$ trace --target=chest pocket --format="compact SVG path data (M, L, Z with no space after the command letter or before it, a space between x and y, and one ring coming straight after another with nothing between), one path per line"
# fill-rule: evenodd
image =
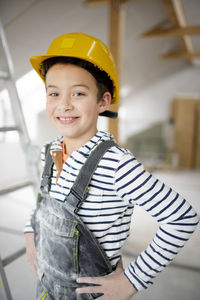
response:
M36 216L39 222L40 226L40 242L38 246L39 248L39 258L43 261L50 266L54 266L58 271L64 274L78 273L78 251L79 233L77 229L78 222L66 218L62 218L56 215L49 210L41 209Z

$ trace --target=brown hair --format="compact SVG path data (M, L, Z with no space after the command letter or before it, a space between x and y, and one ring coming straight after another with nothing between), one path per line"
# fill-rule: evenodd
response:
M97 97L98 102L102 99L103 95L106 91L110 92L112 98L113 96L113 85L112 81L106 72L101 70L100 69L89 62L75 57L71 57L57 56L59 57L55 57L49 58L43 61L40 67L40 72L45 79L46 79L46 75L49 69L54 65L59 63L62 64L72 64L81 67L89 72L94 78L95 79L98 90Z

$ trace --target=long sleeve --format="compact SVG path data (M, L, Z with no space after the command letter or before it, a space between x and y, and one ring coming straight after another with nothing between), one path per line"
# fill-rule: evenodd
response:
M194 231L199 219L197 214L189 203L175 191L157 179L151 174L144 170L143 166L129 153L128 153L123 156L116 172L115 183L115 187L118 194L124 201L138 205L147 211L159 224L159 228L149 246L129 265L125 271L125 274L129 280L138 291L146 288L153 283L153 280L159 272L160 272L172 261L175 256L184 245Z
M24 228L24 232L25 234L28 233L33 233L34 231L31 224L31 220L36 208L36 204L37 202L35 199L33 207L30 209L30 213L28 217L27 221ZM42 149L41 154L41 162L42 168L44 168L45 160L45 145Z

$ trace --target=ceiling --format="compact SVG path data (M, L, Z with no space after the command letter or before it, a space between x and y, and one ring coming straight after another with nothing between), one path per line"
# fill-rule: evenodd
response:
M108 5L98 5L90 7L86 7L83 0L0 0L0 17L4 27L10 50L14 65L16 77L18 78L32 69L29 60L30 56L44 53L53 39L57 36L65 33L74 31L83 32L93 35L101 39L108 45L108 28L109 24L108 20L109 16ZM181 47L180 40L176 37L143 39L139 38L142 34L152 28L156 27L164 21L169 20L163 0L131 0L125 2L124 7L126 16L125 21L125 27L123 53L122 86L127 86L131 92L136 92L144 89L162 79L167 78L175 73L187 68L197 68L197 58L193 67L187 59L167 60L162 59L158 56L170 51L180 51ZM200 0L182 0L183 7L187 24L194 25L200 23ZM191 36L193 47L200 52L200 36Z

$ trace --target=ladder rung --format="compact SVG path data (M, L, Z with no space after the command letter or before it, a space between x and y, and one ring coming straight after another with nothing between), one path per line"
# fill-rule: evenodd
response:
M4 188L0 189L0 195L2 195L12 192L16 191L16 190L24 188L28 186L33 185L33 182L29 181L24 182L13 185L10 185Z
M0 232L8 233L16 235L20 235L20 236L24 233L20 230L14 229L1 226L0 227Z
M3 71L0 71L0 78L3 79L8 79L9 77L8 73Z
M27 249L23 248L17 251L13 254L12 254L6 258L2 260L3 267L4 267L9 264L11 263L18 258L23 255L26 251L26 250Z
M15 126L3 126L5 127L0 127L0 132L17 131L19 131L19 127Z

